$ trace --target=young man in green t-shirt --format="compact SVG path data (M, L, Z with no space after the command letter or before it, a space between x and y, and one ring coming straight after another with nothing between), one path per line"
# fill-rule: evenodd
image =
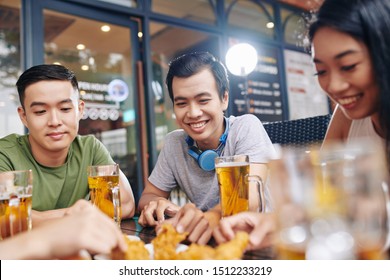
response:
M32 169L33 173L33 224L37 223L41 220L63 216L67 209L79 199L88 197L87 166L92 165L113 164L114 162L104 145L92 135L84 136L78 135L79 124L84 108L84 103L80 98L77 80L73 72L62 65L40 65L32 67L24 72L19 78L16 84L18 91L21 106L17 109L21 120L30 132L26 135L12 134L0 139L0 171ZM120 189L122 217L125 218L134 216L135 206L133 194L129 183L124 174L120 171Z

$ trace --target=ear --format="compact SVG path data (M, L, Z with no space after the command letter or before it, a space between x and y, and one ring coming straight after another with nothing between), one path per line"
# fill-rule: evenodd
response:
M22 108L24 107L19 106L17 109L19 116L21 120L24 125L24 126L28 128L28 126L27 117L24 109Z
M223 111L227 110L229 103L229 95L228 91L225 91L222 101L223 105Z
M79 112L79 119L80 121L83 115L85 106L85 102L83 100L79 100L78 108Z

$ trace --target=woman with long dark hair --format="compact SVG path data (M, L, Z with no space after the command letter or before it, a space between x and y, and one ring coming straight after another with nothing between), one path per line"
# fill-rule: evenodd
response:
M320 85L327 94L337 105L328 129L323 146L335 140L345 142L361 137L367 137L384 147L387 160L389 164L390 138L390 41L390 0L325 0L310 26L308 34L311 46L312 55Z

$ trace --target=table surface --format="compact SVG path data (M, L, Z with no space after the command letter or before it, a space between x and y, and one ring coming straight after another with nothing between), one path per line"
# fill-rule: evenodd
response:
M139 237L145 244L149 243L153 240L156 235L154 227L143 227L138 224L138 218L136 217L134 218L122 220L121 224L121 228L122 232L128 235L134 235ZM272 248L267 248L265 249L252 251L248 251L244 253L243 259L248 260L261 260L274 259L275 257ZM215 242L211 241L208 245L212 246L216 246Z

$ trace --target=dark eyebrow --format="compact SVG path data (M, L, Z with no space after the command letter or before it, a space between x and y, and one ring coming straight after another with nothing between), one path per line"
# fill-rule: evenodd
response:
M211 94L207 92L204 92L202 93L197 94L194 98L196 98L194 99L206 96L211 97ZM175 103L177 101L187 100L187 98L179 96L177 97L175 97L174 99Z
M359 51L353 50L347 50L345 51L340 53L335 56L334 55L334 59L340 59L348 55L357 53ZM313 60L314 63L322 63L322 61L314 57Z
M30 108L34 107L35 106L44 106L47 104L43 102L33 102L30 104ZM71 103L72 103L72 100L70 99L64 99L66 100L62 100L60 103L60 104Z

